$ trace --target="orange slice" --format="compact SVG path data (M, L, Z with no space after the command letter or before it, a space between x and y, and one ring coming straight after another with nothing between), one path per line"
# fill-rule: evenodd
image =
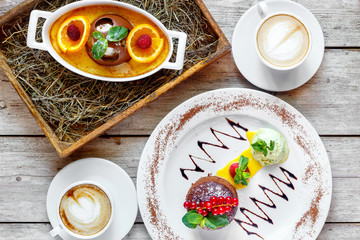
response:
M150 63L154 61L160 54L164 47L164 39L160 37L160 35L156 29L152 26L148 24L141 24L132 29L127 38L127 49L132 59L137 62L142 63ZM137 46L137 41L139 37L146 34L150 36L151 40L151 45L148 49L143 49Z
M90 32L90 23L88 19L84 16L74 16L65 20L61 25L57 33L57 42L60 48L64 53L68 52L69 53L73 53L78 51L83 47L84 47L88 39ZM68 27L72 25L75 25L78 29L80 32L80 37L78 40L74 41L69 38L68 33Z

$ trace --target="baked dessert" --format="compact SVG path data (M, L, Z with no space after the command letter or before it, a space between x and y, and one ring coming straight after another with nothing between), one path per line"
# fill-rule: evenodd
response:
M234 218L237 212L238 200L238 196L235 188L229 182L222 178L215 176L201 177L197 182L193 183L186 196L186 200L184 203L184 208L188 210L182 220L185 225L190 228L195 228L199 226L204 229L211 230L215 230L220 229L228 225Z

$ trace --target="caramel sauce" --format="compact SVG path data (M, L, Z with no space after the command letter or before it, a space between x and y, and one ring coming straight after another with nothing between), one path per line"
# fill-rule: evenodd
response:
M166 59L170 48L168 40L163 31L154 23L149 19L143 15L127 9L119 7L102 5L94 5L76 9L67 13L62 16L52 25L49 33L50 35L50 40L56 52L69 64L85 72L96 75L106 77L121 78L138 76L144 74L153 70L160 66ZM157 29L161 37L165 39L164 44L164 48L160 55L151 63L138 63L133 60L130 61L117 66L106 66L97 64L88 54L85 46L79 51L75 53L63 53L60 48L57 42L57 33L60 26L64 20L72 16L82 15L88 18L91 23L99 17L106 14L116 14L126 19L135 27L141 24L149 24Z

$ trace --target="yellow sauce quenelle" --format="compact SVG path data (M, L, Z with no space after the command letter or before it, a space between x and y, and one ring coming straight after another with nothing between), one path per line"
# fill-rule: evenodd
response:
M218 170L216 175L225 179L228 181L237 189L245 188L246 187L241 184L236 184L234 181L233 177L230 175L229 170L230 166L234 163L239 162L240 157L242 155L250 160L249 161L248 166L250 173L250 178L252 178L263 166L254 159L249 146L249 148L243 151L240 156L239 156L233 160L231 161L225 166L222 169ZM246 135L250 143L251 143L254 136L256 132L252 132L248 131Z
M120 78L127 77L132 77L144 74L153 70L160 66L166 60L170 48L168 40L165 34L158 26L145 16L133 11L119 7L102 5L94 5L76 9L65 14L58 19L52 26L50 32L50 40L56 52L67 62L73 66L85 72L96 75L106 77ZM93 22L98 18L106 14L113 14L118 15L124 18L128 21L135 27L142 24L146 24L150 25L158 31L160 37L164 39L164 46L159 56L151 63L141 63L137 62L132 59L129 61L116 66L107 66L96 63L89 55L85 46L76 52L63 52L60 47L57 41L57 33L62 23L67 19L73 16L83 16L87 18L91 24Z

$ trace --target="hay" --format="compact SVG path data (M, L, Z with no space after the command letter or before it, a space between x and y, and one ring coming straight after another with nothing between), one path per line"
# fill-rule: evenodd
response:
M3 26L1 30L1 49L6 57L13 72L27 93L32 99L38 110L47 123L52 127L55 133L61 141L73 143L103 124L116 115L124 111L162 86L179 76L182 72L170 70L163 70L143 80L124 83L113 83L93 80L76 74L66 69L52 58L47 52L30 49L26 46L26 39L29 17L25 16L10 26ZM125 0L121 2L129 3L146 10L160 20L167 29L182 31L188 34L188 40L183 71L206 59L216 51L218 38L208 23L194 0L163 0L159 1L143 0ZM47 11L53 11L66 4L73 2L73 0L55 0L53 1L44 1L35 8ZM38 40L41 41L40 33L42 24L38 26Z

